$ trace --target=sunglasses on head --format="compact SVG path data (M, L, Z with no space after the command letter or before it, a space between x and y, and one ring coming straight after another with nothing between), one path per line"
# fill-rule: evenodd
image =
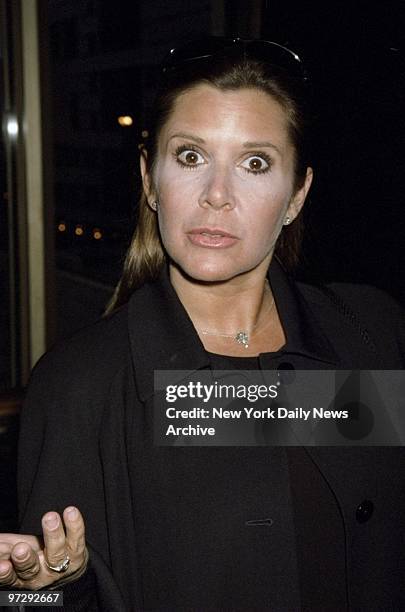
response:
M204 62L223 57L231 57L256 60L267 63L283 71L288 77L297 78L307 82L308 78L300 56L290 49L273 41L255 39L249 40L238 38L233 38L209 36L195 41L191 41L170 50L163 63L163 72L167 73L193 63Z

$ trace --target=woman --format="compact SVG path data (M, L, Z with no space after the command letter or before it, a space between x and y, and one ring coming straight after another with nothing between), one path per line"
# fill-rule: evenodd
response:
M401 448L161 447L153 445L153 370L260 369L403 369L405 336L403 314L392 300L373 288L340 285L324 290L292 281L284 270L296 261L301 232L299 214L312 182L305 131L305 76L298 56L271 42L209 39L173 51L165 67L163 83L155 110L152 143L140 154L143 183L139 224L108 316L47 354L35 368L22 418L19 470L21 532L39 534L42 526L44 545L38 537L9 534L1 538L0 584L33 589L63 586L66 608L89 610L187 609L356 610L403 609L405 602L404 577L404 453Z

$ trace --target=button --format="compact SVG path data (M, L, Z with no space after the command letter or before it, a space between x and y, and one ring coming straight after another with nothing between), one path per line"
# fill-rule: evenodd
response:
M372 515L373 513L374 507L373 503L369 500L365 500L357 507L356 512L356 518L359 523L363 523L368 521Z
M292 384L296 378L294 365L288 362L281 362L277 368L278 373L277 374L280 382L285 385Z

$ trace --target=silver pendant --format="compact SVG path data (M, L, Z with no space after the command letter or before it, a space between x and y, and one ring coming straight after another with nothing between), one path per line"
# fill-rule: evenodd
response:
M247 333L242 331L241 331L237 333L234 339L235 339L235 341L242 345L246 348L248 348L249 344L249 337Z

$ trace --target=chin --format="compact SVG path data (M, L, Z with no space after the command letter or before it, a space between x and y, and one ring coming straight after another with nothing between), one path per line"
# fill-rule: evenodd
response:
M177 265L186 276L196 281L210 283L221 282L225 282L247 271L247 270L236 268L235 265L219 265L218 262L214 263L204 262L193 262L188 265Z

